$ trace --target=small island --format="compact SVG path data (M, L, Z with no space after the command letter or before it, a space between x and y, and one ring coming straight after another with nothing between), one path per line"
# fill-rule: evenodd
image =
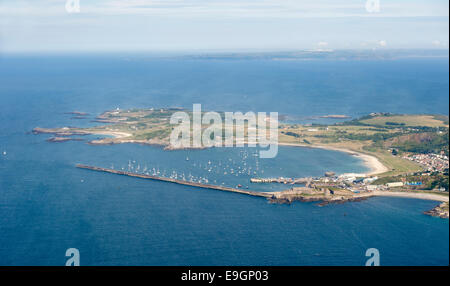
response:
M448 197L449 183L448 171L449 117L441 115L413 115L382 113L372 113L360 118L332 124L311 124L279 123L279 145L321 148L345 152L361 158L371 170L364 174L344 174L340 176L334 176L329 173L317 178L299 178L304 180L309 179L309 184L299 187L293 186L283 192L265 193L270 201L280 203L290 203L294 201L321 201L320 205L362 200L374 196L387 196L410 197L446 202L447 206L443 205L425 214L448 218ZM177 149L170 145L169 138L174 126L170 124L170 118L177 111L189 111L178 108L148 108L123 110L118 109L105 112L94 119L101 125L87 128L72 127L46 128L37 127L33 129L33 134L53 134L58 142L66 141L77 135L100 135L109 136L87 141L93 145L132 143L160 146L167 150ZM258 179L277 181L273 178L254 178L253 183L258 184ZM296 178L290 178L285 184L294 185ZM246 141L248 133L244 133ZM324 115L326 119L331 115ZM201 127L207 128L208 124Z

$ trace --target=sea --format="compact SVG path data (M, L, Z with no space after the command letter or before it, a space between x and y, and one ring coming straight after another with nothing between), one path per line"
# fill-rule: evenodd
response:
M449 58L414 58L391 60L319 60L285 61L250 59L203 59L122 54L81 54L33 55L0 55L0 265L65 265L67 248L79 249L81 265L318 265L366 265L368 248L378 248L381 265L449 265L449 220L423 215L439 202L405 198L373 198L359 202L322 206L312 203L272 204L262 198L96 172L75 168L78 163L137 172L146 172L233 187L237 185L256 191L272 191L289 188L282 184L251 184L250 177L294 177L321 176L325 172L364 172L368 169L359 158L340 152L320 149L280 146L277 157L270 159L259 158L257 149L251 147L166 151L159 147L130 144L95 146L85 143L100 136L82 136L83 141L48 143L49 135L35 135L30 132L34 127L92 126L100 124L93 121L98 114L111 109L183 107L190 109L194 103L201 103L203 109L212 111L277 112L287 120L312 124L340 120L319 118L324 115L341 114L355 118L372 112L448 114L449 98ZM86 119L73 119L72 111L88 112Z

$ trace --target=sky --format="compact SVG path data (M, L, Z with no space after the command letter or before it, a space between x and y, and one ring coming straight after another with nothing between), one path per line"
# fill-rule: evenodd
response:
M370 49L449 49L449 0L443 0L170 0L0 0L0 53L15 52L73 52L156 51L251 51L306 50ZM79 11L75 3L79 1Z

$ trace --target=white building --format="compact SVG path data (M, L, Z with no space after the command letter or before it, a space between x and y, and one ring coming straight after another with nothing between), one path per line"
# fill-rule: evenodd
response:
M393 182L391 183L387 183L386 186L389 187L400 187L404 185L403 182Z

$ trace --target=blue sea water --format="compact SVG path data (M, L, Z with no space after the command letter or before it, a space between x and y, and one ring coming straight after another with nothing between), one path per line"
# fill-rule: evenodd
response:
M318 176L331 169L339 173L366 171L360 160L344 153L317 149L281 147L276 159L258 159L253 148L219 148L204 150L167 152L157 147L128 144L108 146L93 146L80 142L46 143L47 135L33 135L29 133L33 127L84 126L95 124L89 120L73 120L66 112L77 110L91 113L91 117L111 108L158 107L178 106L191 108L193 103L201 103L205 109L223 111L274 111L307 121L309 117L330 114L346 114L354 117L376 111L407 113L427 113L448 114L448 59L416 59L385 61L297 61L217 60L162 59L122 56L73 56L12 56L0 58L0 265L65 265L65 249L73 247L80 250L82 265L364 265L366 248L378 248L382 265L449 265L449 221L421 214L438 203L413 199L373 198L362 202L320 207L313 203L296 203L289 205L270 205L265 199L88 171L75 168L76 163L127 169L130 160L135 168L155 168L167 176L175 172L209 179L209 183L233 186L239 184L257 190L283 189L284 185L258 185L247 182L251 176Z

